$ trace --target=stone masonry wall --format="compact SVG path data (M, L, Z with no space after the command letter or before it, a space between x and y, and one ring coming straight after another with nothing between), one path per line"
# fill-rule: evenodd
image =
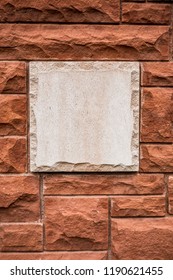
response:
M61 1L51 0L0 0L0 7L0 259L173 259L173 73L173 1L145 0L128 1L114 0L65 0ZM56 61L63 60L78 61L82 60L123 61L140 61L141 75L140 132L140 171L131 173L31 173L29 165L29 85L28 62L35 60L52 60Z

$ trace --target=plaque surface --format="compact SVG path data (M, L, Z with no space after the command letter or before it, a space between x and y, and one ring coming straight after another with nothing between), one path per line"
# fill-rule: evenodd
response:
M31 171L38 172L46 171L50 172L57 171L88 171L92 172L101 171L138 171L139 139L139 64L135 62L30 62L30 163Z

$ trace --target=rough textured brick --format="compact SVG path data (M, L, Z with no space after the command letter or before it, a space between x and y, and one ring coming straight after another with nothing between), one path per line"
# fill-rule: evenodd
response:
M38 221L40 217L39 186L39 178L32 176L2 176L1 174L0 179L0 222L29 222Z
M0 251L4 252L13 251L42 251L42 238L43 240L42 231L42 225L40 224L1 224L0 227Z
M1 136L12 135L24 135L26 132L26 98L25 96L11 95L0 95L0 134Z
M173 172L173 145L142 145L141 150L141 163L140 167L141 171L148 172Z
M131 197L125 197L127 196L122 197L118 196L111 199L111 215L112 217L116 217L127 216L127 217L134 216L140 216L138 217L147 216L165 216L165 198L163 197L146 196L142 197L135 197L137 196Z
M165 26L153 26L150 28L147 26L124 26L92 25L74 25L73 28L68 25L49 25L44 24L40 25L24 24L7 24L9 25L0 24L0 59L21 59L38 60L43 59L50 60L85 60L108 60L106 59L113 60L158 60L168 60L169 56L169 28Z
M169 214L173 214L173 176L170 176L168 180L168 210Z
M0 138L0 172L4 173L9 172L25 172L26 170L26 140L25 138L13 137L11 138Z
M99 195L103 194L106 195L113 194L111 195L122 194L162 194L165 186L164 179L163 175L151 175L147 174L129 175L126 174L122 175L97 175L99 174L88 175L84 174L80 175L51 175L53 174L44 176L44 193L47 195L70 195Z
M146 218L132 219L128 219L112 219L112 245L113 259L126 260L124 259L131 260L142 260L155 260L159 259L166 260L172 260L173 256L173 218Z
M168 24L170 23L171 15L171 5L167 4L161 4L143 3L123 3L122 8L122 21L126 23L138 23L143 24L141 23L148 24Z
M53 0L24 0L26 1L20 0L1 0L0 7L0 21L3 22L65 22L69 22L73 23L78 22L97 22L95 23L104 22L118 22L119 20L120 9L119 0L86 0L65 0L61 1Z
M147 62L142 64L142 79L141 77L142 85L145 86L173 86L173 62L155 62L153 63Z
M107 258L107 252L105 251L96 251L98 252L89 251L87 252L53 252L33 253L0 253L0 260L106 260Z
M141 128L141 141L146 142L173 142L173 88L144 88L142 92L142 105Z
M90 250L103 250L107 249L108 243L108 202L107 198L103 198L99 197L95 198L83 197L78 198L74 197L65 198L51 197L45 197L45 246L46 250L83 250L81 251Z
M0 62L0 93L26 93L26 68L25 63L21 62ZM8 58L8 54L6 58L7 60ZM4 47L2 46L1 46L2 48Z

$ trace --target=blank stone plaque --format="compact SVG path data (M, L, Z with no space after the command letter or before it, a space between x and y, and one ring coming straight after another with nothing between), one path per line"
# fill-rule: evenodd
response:
M37 172L48 171L95 171L138 171L139 139L139 64L135 62L30 62L30 161L31 171Z

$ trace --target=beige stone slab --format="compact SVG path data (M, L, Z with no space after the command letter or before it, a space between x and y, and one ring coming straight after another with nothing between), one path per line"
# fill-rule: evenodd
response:
M134 171L138 171L139 115L139 64L135 62L30 62L30 152L31 150L30 161L31 171L39 172L44 171Z

